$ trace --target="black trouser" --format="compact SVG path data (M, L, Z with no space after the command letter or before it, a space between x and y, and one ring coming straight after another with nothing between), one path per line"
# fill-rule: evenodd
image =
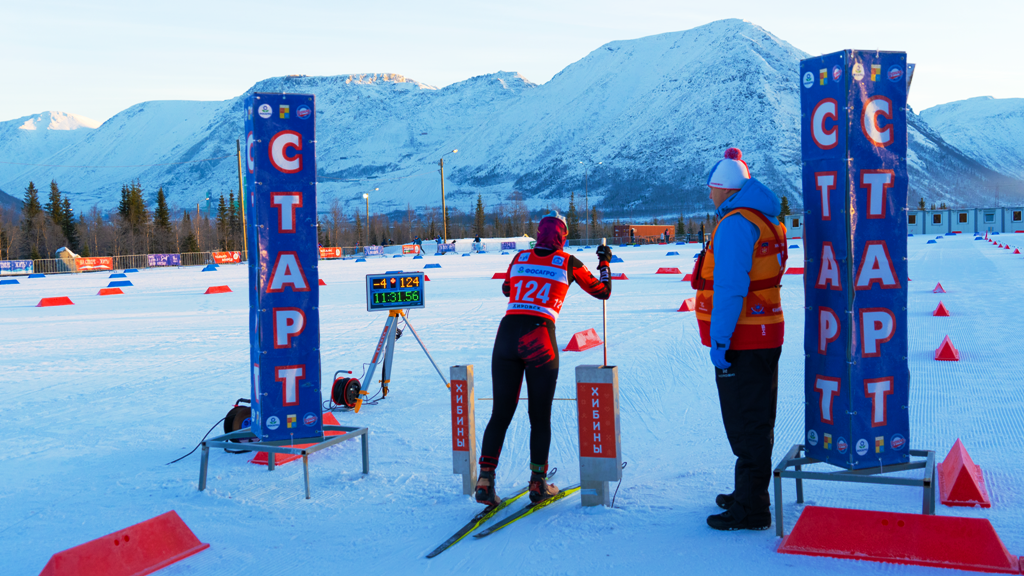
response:
M529 401L528 409L531 427L530 451L532 464L547 465L551 434L551 409L557 381L559 362L554 320L528 315L507 315L501 320L492 354L493 409L483 439L480 462L482 466L496 467L507 429L513 418L518 402L524 374L526 378Z
M729 510L742 519L746 514L768 512L770 507L768 489L772 473L772 454L778 385L778 364L782 347L768 349L748 350L727 350L726 358L732 365L727 371L715 369L724 426L733 452L736 457L735 471L734 506Z

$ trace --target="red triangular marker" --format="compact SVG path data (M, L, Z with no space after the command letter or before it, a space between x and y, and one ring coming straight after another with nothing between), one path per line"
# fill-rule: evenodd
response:
M949 361L959 361L960 359L959 351L953 346L948 335L946 335L940 347L935 352L934 360Z
M325 281L321 278L320 280L319 278L318 285L321 286L325 286L327 285Z
M1020 253L1019 249L1015 249L1013 253L1014 254L1020 254Z
M984 508L992 507L986 490L981 468L974 463L960 440L958 438L953 447L943 462L939 463L937 467L941 501L946 506L972 506L979 505Z
M1008 250L1010 249L1010 246L1008 245L1007 244L1004 248Z
M690 282L692 279L692 275L691 273L687 273L682 280L684 282Z
M940 302L937 307L933 313L933 316L940 316L947 317L951 315L948 310L940 300Z
M937 283L936 287L933 289L933 293L946 293L946 292L941 285L941 283Z
M584 351L602 344L602 341L593 328L574 334L569 343L562 351Z
M687 312L695 310L695 297L689 298L684 300L681 306L678 311L681 312Z

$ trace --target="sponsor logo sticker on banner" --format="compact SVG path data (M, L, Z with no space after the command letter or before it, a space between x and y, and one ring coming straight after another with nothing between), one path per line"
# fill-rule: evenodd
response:
M818 435L816 431L812 429L808 431L807 436L808 443L812 446L816 446L818 442Z
M890 82L898 82L903 76L903 70L901 66L897 65L893 65L888 69L887 76Z
M898 451L903 449L906 444L906 440L904 436L900 434L896 434L891 437L890 443L890 447L894 450Z
M881 73L881 64L871 64L871 81L877 81Z
M842 68L837 65L832 67L832 77L833 81L837 83L841 81L842 77Z
M289 119L290 115L290 105L281 104L279 108L279 119Z
M288 414L286 418L287 428L297 427L297 414Z
M318 420L318 416L311 412L304 415L303 424L306 426L311 427L315 425Z
M269 104L261 104L258 108L258 113L261 118L267 119L271 117L273 113L272 108Z
M276 416L271 416L267 418L266 425L270 430L277 430L280 426L280 419Z
M885 440L884 436L875 437L875 453L880 453L884 452Z
M832 444L832 435L829 433L825 433L824 436L824 441L823 446L825 450L831 450Z
M852 76L856 81L860 81L864 78L865 74L863 64L859 62L854 62L852 69Z
M840 454L845 454L848 449L848 444L844 437L839 437L837 441L837 449Z
M304 105L300 105L296 110L296 114L297 118L302 119L307 119L311 116L312 112L308 106Z
M868 440L862 438L857 441L856 446L856 451L859 456L863 456L867 454L869 447Z
M804 87L808 89L812 86L814 82L814 78L812 73L809 71L804 74L803 79L803 83Z

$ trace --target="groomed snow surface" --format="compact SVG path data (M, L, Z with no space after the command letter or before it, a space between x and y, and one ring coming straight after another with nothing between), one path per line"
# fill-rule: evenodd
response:
M340 423L370 427L371 474L362 476L358 442L347 442L310 457L312 500L304 500L301 462L285 464L272 473L243 456L211 450L209 488L197 491L199 452L172 466L164 464L188 452L239 397L249 397L246 268L239 264L204 273L198 268L141 271L123 296L94 296L108 281L106 274L51 276L0 287L1 419L5 445L0 455L0 552L3 574L38 574L52 554L174 509L209 549L162 570L161 574L593 574L763 573L814 574L951 573L937 569L777 554L775 531L718 533L705 526L705 516L716 513L715 494L732 490L733 459L722 427L713 370L699 339L694 314L675 311L692 292L678 275L654 275L661 265L689 270L697 245L615 248L625 262L613 268L630 279L616 282L608 305L609 361L619 367L623 457L628 463L614 509L581 507L576 495L482 540L467 539L430 561L424 556L482 508L461 492L461 479L451 473L450 396L411 337L399 340L389 398L356 414L338 413ZM968 237L946 237L929 246L926 237L910 237L910 330L912 447L935 449L941 459L959 436L983 471L993 506L989 510L938 506L938 514L989 518L1011 553L1024 554L1024 456L1024 371L1020 370L1024 257ZM356 370L370 359L386 315L365 312L364 274L441 263L442 269L428 269L427 308L410 316L440 366L475 364L478 442L489 417L490 349L506 302L492 273L505 271L511 256L484 255L321 262L322 381L325 398L335 369ZM781 361L775 463L803 434L803 287L799 276L787 276L782 290L788 332ZM806 504L921 513L920 489L807 481ZM559 467L558 486L578 481L575 403L555 402L550 465ZM508 493L528 482L528 419L523 405L506 438L498 479L499 492ZM601 327L601 304L573 286L557 326L561 347L578 331ZM574 366L601 363L601 347L581 353L562 352L559 398L574 397ZM961 352L961 362L933 362L932 353L947 333ZM791 480L784 490L787 533L801 514ZM76 306L34 308L46 296L70 296ZM202 295L208 285L231 285L233 294ZM930 316L940 299L953 314L946 319ZM571 251L593 267L594 251ZM804 251L793 249L791 264L799 267ZM1001 236L1024 249L1024 236ZM940 280L948 293L931 294Z

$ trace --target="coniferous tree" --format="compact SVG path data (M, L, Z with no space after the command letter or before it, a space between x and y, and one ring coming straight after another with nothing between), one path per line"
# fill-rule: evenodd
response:
M171 226L169 210L167 206L165 194L161 186L158 190L156 200L157 204L153 214L153 220L156 231L156 242L155 250L158 252L164 252L168 250L171 243L171 237L173 233Z
M72 251L77 253L80 250L77 226L71 206L69 197L64 195L61 205L60 214L61 230L64 236L67 241L67 245Z
M233 192L229 192L228 211L228 235L231 245L231 249L234 249L236 245L240 244L240 237L239 214L238 207L235 201Z
M188 211L185 211L182 220L182 225L188 232L186 237L180 250L187 253L196 252L200 251L195 231L192 225Z
M783 196L781 202L780 217L784 217L790 215L791 211L788 199L787 197Z
M475 210L473 232L476 237L483 237L485 234L485 215L484 206L482 200L482 195L478 193L478 197Z
M24 217L22 223L25 240L31 259L39 259L39 245L41 232L38 228L37 216L44 212L39 200L38 190L30 180L28 187L26 188L22 211Z
M362 245L365 241L363 234L363 227L361 217L357 208L354 215L354 229L355 239L356 243Z
M220 194L216 218L216 225L220 246L223 250L227 248L227 242L229 219L227 207L223 194Z
M568 210L566 214L566 218L568 231L568 239L577 239L580 237L579 224L579 216L575 207L574 200L574 191L570 197L570 201Z
M44 208L46 212L50 215L52 222L59 228L63 228L63 223L62 219L63 213L63 208L60 191L56 182L52 180L50 186L48 201Z
M591 207L590 212L590 236L595 237L601 235L598 233L599 227L599 219L597 209L596 207Z
M921 197L919 201L919 208L920 210L924 210L925 208L925 201L923 197Z

